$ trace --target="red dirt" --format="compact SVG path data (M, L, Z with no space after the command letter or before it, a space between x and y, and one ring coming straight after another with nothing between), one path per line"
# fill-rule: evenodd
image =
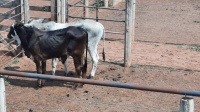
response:
M193 90L199 90L200 86L199 82L200 78L199 75L200 61L199 52L192 50L190 45L200 44L198 36L199 26L198 22L193 21L199 21L199 16L177 16L173 13L180 14L188 13L193 14L199 14L198 1L196 0L188 1L178 0L174 1L168 0L141 0L137 2L136 22L135 35L135 41L132 48L132 66L125 71L122 65L123 63L123 36L111 35L106 35L106 62L100 61L94 80L109 81L154 87L174 89ZM47 81L46 86L37 90L34 88L36 84L36 79L22 78L10 76L7 80L6 88L7 108L7 112L26 112L31 109L34 112L179 112L179 99L185 96L181 95L177 95L162 93L150 92L107 87L88 85L84 85L84 87L76 90L71 89L69 82L59 81ZM29 59L25 57L18 59L20 61L5 68L9 70L28 72L32 72L35 73L35 64ZM123 27L116 27L119 26L123 26L123 24L119 24L99 21L103 23L107 30L115 31L117 30L123 32ZM101 14L115 18L119 18L123 16L123 13L112 12L114 14L108 14L103 10ZM200 112L200 99L197 97L193 97L195 102L195 112ZM58 69L56 73L59 77L64 75L63 66L59 61ZM51 74L51 63L49 59L47 67L48 74ZM69 70L74 71L72 60L69 60ZM99 53L101 53L102 47L102 41L99 47ZM89 63L88 74L89 75L91 67L91 63ZM191 33L184 31L189 29L193 31ZM118 7L124 6L124 3L118 5ZM147 26L151 28L145 28L140 26ZM151 12L143 12L141 11L153 11ZM157 21L162 20L162 23ZM181 6L188 6L186 7L179 7ZM162 12L157 14L158 11Z

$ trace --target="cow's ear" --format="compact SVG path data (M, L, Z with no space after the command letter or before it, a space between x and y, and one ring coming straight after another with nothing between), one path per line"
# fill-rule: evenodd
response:
M18 21L16 21L15 26L18 27L24 26L24 24L22 22Z
M33 21L33 19L29 19L27 23L31 23L29 22Z
M43 23L44 19L45 18L43 18L35 20L40 23Z

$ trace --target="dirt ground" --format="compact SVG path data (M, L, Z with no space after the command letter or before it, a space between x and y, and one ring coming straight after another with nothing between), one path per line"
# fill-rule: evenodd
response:
M123 37L114 36L110 35L106 36L106 62L100 60L94 80L119 82L143 86L186 90L194 90L199 91L200 85L200 71L199 56L198 47L193 46L200 44L199 33L199 19L200 5L197 0L148 0L137 1L136 24L134 40L132 48L132 66L126 70L124 70L123 63ZM59 81L47 81L46 86L40 89L35 90L36 79L14 77L13 75L6 78L6 87L7 109L8 112L27 112L31 110L34 112L179 112L180 99L185 95L178 95L143 91L117 88L99 86L89 85L84 85L84 87L73 91L69 82ZM35 73L35 64L29 59L24 57L18 59L4 69L5 70L28 72ZM200 101L199 97L193 97L195 104L195 112L200 112ZM63 65L59 62L58 69L55 75L64 76ZM102 22L107 29L117 31L115 30L124 31L118 27L112 27L112 25ZM120 18L124 14L113 12L113 18ZM48 74L51 74L51 62L49 59L47 66ZM71 58L69 61L69 70L73 72L74 69ZM91 61L89 61L87 74L89 75L91 68ZM101 41L98 51L101 53L102 45ZM124 6L124 3L122 3L115 7L120 7ZM107 13L102 11L102 15ZM107 16L111 16L108 13Z

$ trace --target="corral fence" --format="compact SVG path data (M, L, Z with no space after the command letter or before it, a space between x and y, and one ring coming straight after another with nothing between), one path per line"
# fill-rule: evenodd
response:
M50 13L50 17L46 17L45 20L47 21L51 20L56 21L61 23L70 22L75 21L73 20L88 19L92 19L98 21L112 22L125 24L122 27L124 32L108 31L107 27L105 32L109 34L119 35L123 36L124 44L123 48L124 46L124 52L120 53L123 55L124 54L123 58L120 60L124 60L124 66L128 68L131 64L131 54L132 42L134 26L134 22L135 14L134 15L135 7L135 0L126 0L126 3L124 8L118 8L102 7L102 5L100 5L101 1L102 0L91 0L93 1L87 0L78 0L80 1L74 0L51 0L49 6L48 5L44 6L33 6L27 1L29 0L5 0L9 2L5 3L1 3L2 5L0 8L3 9L3 8L8 9L7 12L1 14L2 22L2 23L6 23L4 22L10 20L17 20L26 23L31 19L42 18L40 17L35 17L34 13L35 14L40 11L41 12L45 12ZM112 19L102 18L101 19L99 11L101 10L122 11L124 12L124 17L119 19ZM18 55L18 53L22 51L21 50L20 46L13 47L10 42L5 41L5 39L1 38L2 42L4 42L7 47L13 52L16 50ZM9 30L9 25L11 24L1 24L1 32L6 32ZM95 14L90 14L90 11L95 12ZM5 34L1 37L6 37L6 33ZM82 11L79 11L81 7ZM108 50L112 50L114 49L110 49ZM110 56L108 53L108 57ZM9 23L13 23L13 21L12 22Z

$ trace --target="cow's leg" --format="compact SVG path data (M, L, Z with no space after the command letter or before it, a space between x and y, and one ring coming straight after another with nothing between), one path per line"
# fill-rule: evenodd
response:
M92 59L92 68L91 73L89 77L91 79L93 79L95 75L96 70L98 65L99 57L97 51L97 47L89 47L88 50L90 55Z
M62 64L64 65L65 69L65 75L67 76L68 73L67 68L67 57L69 56L65 56L61 58Z
M84 58L84 54L83 53L82 57L81 61L82 60L81 66L82 64L82 78L85 79L86 79L87 65L87 58L88 57Z
M58 58L52 58L52 75L56 76L55 75L55 73L57 64Z
M73 58L74 62L75 70L76 71L75 76L76 77L80 78L81 74L82 66L82 56L74 56ZM75 83L72 88L75 89L78 87L82 87L82 84L78 83Z
M65 70L65 75L68 76L67 63L67 59L66 59L64 64Z
M42 61L42 74L46 74L46 61ZM42 79L41 81L41 85L44 86L45 84L45 79Z
M36 61L34 61L36 65L36 69L38 74L42 74L41 64L40 61L34 60ZM40 79L38 79L37 83L37 87L41 88L42 86L42 80Z

